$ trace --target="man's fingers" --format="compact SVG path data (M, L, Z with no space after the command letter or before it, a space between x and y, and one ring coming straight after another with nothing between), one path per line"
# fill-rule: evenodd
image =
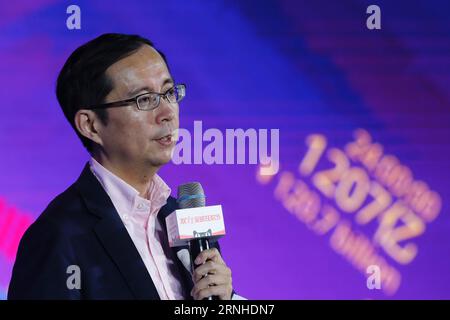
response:
M224 262L217 248L210 248L212 249L205 250L199 253L199 254L194 261L195 264L198 265L205 263L207 260L211 260L220 263L224 264Z
M231 299L232 289L231 269L227 267L216 247L200 252L194 262L197 266L194 270L193 275L194 287L191 292L191 294L197 301L211 296L217 296L222 300Z
M198 266L194 271L192 276L194 283L196 283L206 275L215 274L220 274L226 276L231 276L231 269L227 267L227 266L223 264L219 264L213 261L208 261L202 265Z
M196 283L191 292L191 296L193 296L197 295L200 290L207 288L210 286L216 286L225 285L231 282L231 280L229 277L222 275L211 274L201 279Z
M201 265L194 269L193 276L192 274L193 282L196 283L207 274L215 274L217 265L215 262L211 261L207 261L207 262L202 265Z
M232 289L232 288L231 284L228 284L224 285L210 286L208 287L194 292L193 298L196 300L201 300L208 297L213 296L218 296L220 300L226 300L231 299Z

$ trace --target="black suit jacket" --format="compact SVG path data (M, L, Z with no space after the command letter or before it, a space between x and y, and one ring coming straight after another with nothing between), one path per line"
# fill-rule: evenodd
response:
M86 163L78 180L65 191L54 199L40 216L29 228L21 239L8 292L8 299L160 299L155 286L134 244L109 197ZM192 299L189 293L193 286L191 275L176 256L176 252L186 247L169 248L173 255L174 266L184 289L185 299ZM68 289L67 282L73 271L67 272L67 268L72 265L79 266L81 275L81 289ZM164 231L166 230L165 217L178 207L174 197L169 197L166 204L157 214ZM162 246L168 246L166 231L164 233ZM219 248L217 241L212 246Z

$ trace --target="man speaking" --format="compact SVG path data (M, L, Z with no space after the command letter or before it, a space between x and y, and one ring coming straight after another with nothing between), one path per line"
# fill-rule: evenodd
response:
M8 299L202 299L214 296L224 300L233 298L231 271L222 259L217 241L212 248L200 253L195 261L198 266L192 275L178 258L176 253L183 247L169 248L166 232L165 217L177 208L177 201L170 196L171 190L157 174L160 167L170 161L176 141L175 133L179 125L179 102L185 97L186 85L175 82L169 71L165 56L148 40L136 35L104 34L76 49L67 60L58 77L56 93L60 105L65 115L91 156L77 181L55 198L25 233L20 243L8 293Z

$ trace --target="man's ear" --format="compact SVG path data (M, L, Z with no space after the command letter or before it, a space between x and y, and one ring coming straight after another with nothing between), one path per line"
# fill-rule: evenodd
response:
M101 125L100 120L93 110L81 109L76 112L74 119L75 126L80 133L80 134L89 139L95 142L100 145L103 145L103 143L98 130Z

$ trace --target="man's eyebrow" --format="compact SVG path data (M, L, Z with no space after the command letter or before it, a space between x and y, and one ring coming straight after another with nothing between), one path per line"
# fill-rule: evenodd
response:
M131 91L129 94L130 97L133 97L140 92L146 91L149 92L155 92L155 91L147 86L144 86ZM171 78L166 78L163 83L161 87L163 87L168 84L174 84L174 80Z

